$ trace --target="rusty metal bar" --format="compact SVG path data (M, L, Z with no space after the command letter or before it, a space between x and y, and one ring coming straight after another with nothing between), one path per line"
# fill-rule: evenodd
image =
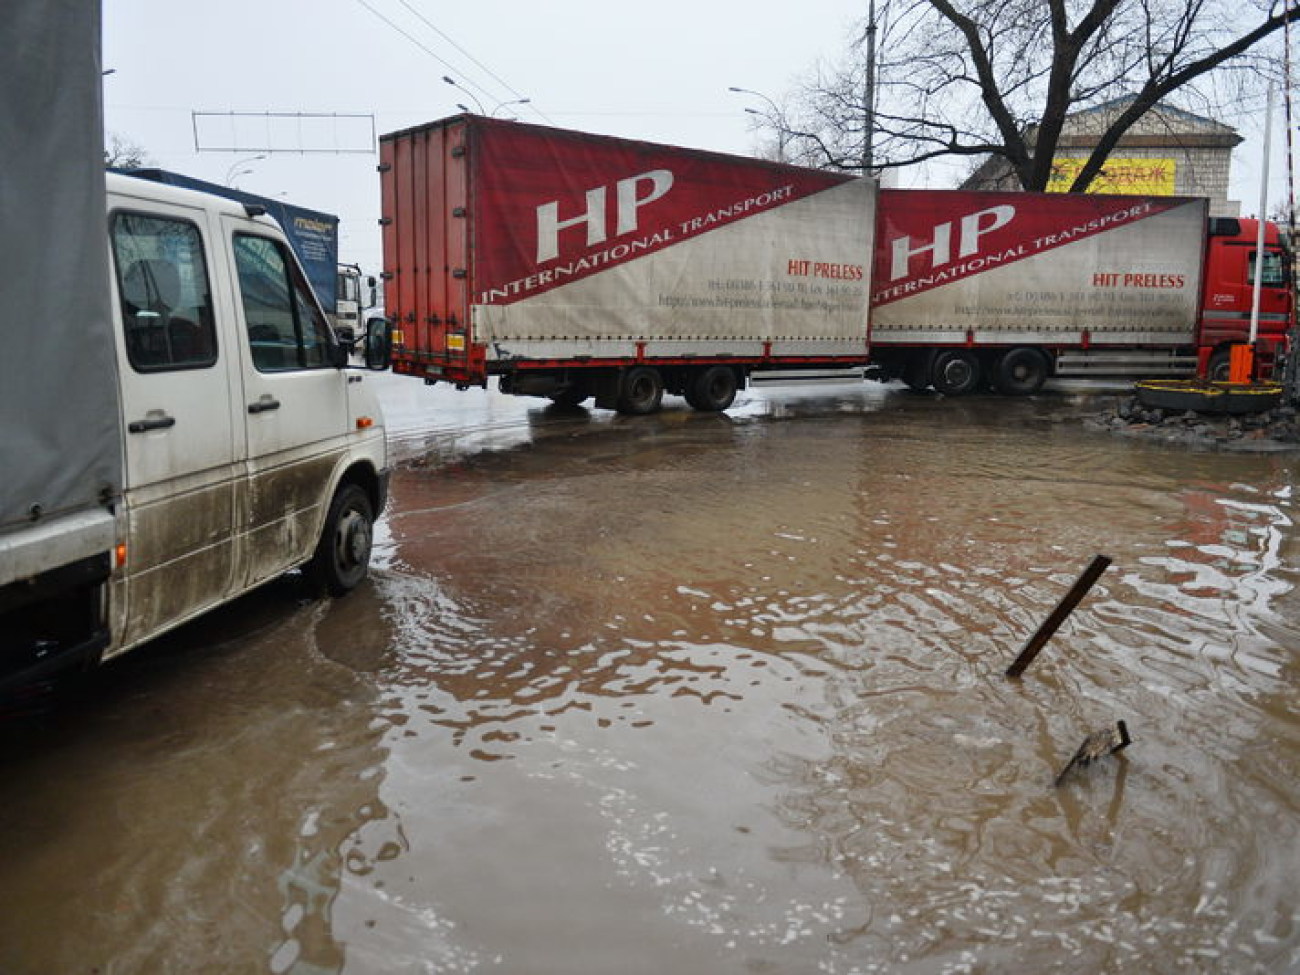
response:
M1069 616L1112 562L1108 556L1098 554L1079 577L1057 606L1027 642L1014 662L1006 671L1007 678L1017 678L1021 676L1061 625Z

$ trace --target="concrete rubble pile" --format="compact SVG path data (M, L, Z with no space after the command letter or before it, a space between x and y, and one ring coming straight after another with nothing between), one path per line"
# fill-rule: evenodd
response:
M1280 406L1263 412L1236 416L1147 408L1133 395L1120 400L1112 407L1086 421L1090 427L1124 435L1195 446L1224 446L1232 449L1251 450L1300 449L1300 411L1291 406Z

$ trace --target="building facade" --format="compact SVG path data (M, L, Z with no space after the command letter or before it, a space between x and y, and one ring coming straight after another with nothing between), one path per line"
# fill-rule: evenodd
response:
M1228 198L1232 149L1243 141L1235 129L1221 123L1162 103L1149 110L1122 138L1088 192L1209 197L1211 216L1240 216L1241 204ZM1053 162L1053 177L1048 190L1065 192L1099 140L1101 134L1133 100L1127 97L1070 115L1065 122ZM1019 183L1004 158L991 156L961 186L968 189L1019 189Z

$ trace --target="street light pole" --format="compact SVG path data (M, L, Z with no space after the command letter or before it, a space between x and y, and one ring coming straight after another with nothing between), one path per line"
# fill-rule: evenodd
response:
M862 160L862 176L869 176L874 168L875 89L876 57L876 11L875 0L870 0L866 36L866 75L864 97L864 138Z
M251 169L237 170L245 164L266 159L266 154L261 154L239 160L232 164L228 170L224 182L228 186L233 186L233 180L252 171Z
M502 102L495 106L491 113L491 117L496 117L496 113L501 109L508 106L517 105L529 104L531 99L526 97L518 99Z
M780 162L786 162L786 150L788 133L782 111L771 98L760 92L745 88L734 86L729 86L728 90L735 93L741 93L753 95L763 100L772 108L772 118L775 122L778 136L778 153ZM763 112L748 106L745 111L761 118L765 117Z
M488 115L481 101L473 92L461 85L450 76L444 75L443 78L444 82L465 92L475 103L481 115Z

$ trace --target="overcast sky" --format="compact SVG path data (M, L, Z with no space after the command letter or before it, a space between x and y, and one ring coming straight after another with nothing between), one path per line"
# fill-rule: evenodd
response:
M642 5L611 0L469 0L458 5L433 0L103 0L106 129L144 147L156 165L341 216L340 259L360 263L368 273L382 269L378 234L379 194L375 154L278 151L254 160L268 139L279 149L348 149L368 140L369 122L301 123L265 118L260 123L236 123L203 113L335 113L373 115L377 135L458 113L457 103L522 120L733 153L751 153L758 142L744 108L763 107L762 99L728 92L729 85L751 88L779 100L819 59L837 60L857 33L862 0L657 0ZM1232 191L1243 201L1243 213L1257 210L1260 165L1259 118L1230 119L1252 141L1236 150ZM904 185L951 186L951 169L933 167L906 175ZM1280 135L1275 140L1274 180L1276 187L1285 179ZM503 104L527 96L529 106ZM465 88L444 83L449 74ZM212 145L241 151L206 151Z

